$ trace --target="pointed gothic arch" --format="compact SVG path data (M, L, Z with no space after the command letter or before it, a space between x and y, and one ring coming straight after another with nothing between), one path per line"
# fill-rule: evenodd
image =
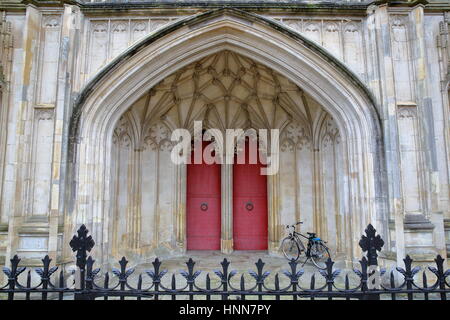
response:
M250 58L275 70L297 85L316 100L332 115L341 134L345 136L344 147L348 162L349 182L349 209L352 215L357 216L354 232L357 236L368 222L372 222L386 237L387 231L379 221L385 220L387 206L383 191L384 171L381 124L372 95L360 80L340 62L325 50L297 33L272 20L253 14L233 9L218 9L183 19L150 35L129 49L99 71L80 93L74 104L70 127L70 152L72 156L70 169L74 190L67 194L74 194L75 203L71 214L73 226L86 221L99 243L103 258L107 260L109 249L109 237L108 232L110 199L107 190L110 183L108 174L111 165L109 157L112 143L112 133L118 120L135 101L163 79L184 67L207 56L224 50L228 50ZM269 237L275 243L280 238L281 227L277 218L272 216L270 220L273 226L269 231ZM275 211L276 203L269 203L269 210ZM177 206L175 210L183 211L182 206ZM359 239L350 239L356 243ZM272 188L277 188L274 181Z

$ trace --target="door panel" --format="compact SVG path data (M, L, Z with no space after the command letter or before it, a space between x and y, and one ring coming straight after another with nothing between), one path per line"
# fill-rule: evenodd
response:
M218 163L210 165L202 163L203 164L187 164L187 171L187 250L220 250L221 224L221 167Z
M261 164L248 164L248 149L246 146L246 164L238 164L235 162L233 169L233 241L235 250L267 250L268 246L268 225L267 202L267 177L260 174L260 169L264 166Z

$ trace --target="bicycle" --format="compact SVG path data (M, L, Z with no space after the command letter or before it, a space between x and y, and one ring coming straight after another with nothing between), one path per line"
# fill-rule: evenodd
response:
M311 260L316 267L323 270L327 268L325 263L330 256L329 250L327 246L325 246L325 241L316 236L316 234L307 232L308 236L303 235L295 230L296 226L304 222L298 222L294 224L286 226L286 229L292 228L292 232L289 232L289 235L285 238L282 241L281 247L284 255L289 261L298 261L299 258L302 252L305 252L306 259L302 266L304 266L309 259ZM306 249L304 245L299 236L300 236L308 240L307 247Z

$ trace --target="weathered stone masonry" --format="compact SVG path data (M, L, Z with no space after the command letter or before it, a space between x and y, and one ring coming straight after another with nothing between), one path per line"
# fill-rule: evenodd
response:
M382 262L388 264L409 254L423 263L450 251L449 97L450 61L449 37L450 7L447 1L309 2L239 1L200 3L190 2L28 1L2 0L0 4L0 264L8 264L12 255L18 252L27 264L34 265L46 252L60 264L73 263L67 244L76 227L85 222L97 242L97 260L106 263L123 254L139 263L155 255L175 255L186 251L186 167L170 163L171 131L177 127L192 130L193 120L203 120L207 127L223 130L228 128L281 129L280 174L268 178L269 253L277 255L285 224L304 219L303 231L315 230L330 242L333 254L349 262L360 255L357 238L370 221L386 240ZM221 249L225 254L233 250L232 219L232 170L222 165Z

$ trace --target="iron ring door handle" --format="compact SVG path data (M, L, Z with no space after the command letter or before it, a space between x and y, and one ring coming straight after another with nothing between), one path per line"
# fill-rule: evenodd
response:
M200 208L202 211L207 211L208 209L208 204L206 202L202 202L204 203L201 203Z
M246 210L248 211L252 211L254 208L254 206L252 202L250 201L246 203L245 206Z

